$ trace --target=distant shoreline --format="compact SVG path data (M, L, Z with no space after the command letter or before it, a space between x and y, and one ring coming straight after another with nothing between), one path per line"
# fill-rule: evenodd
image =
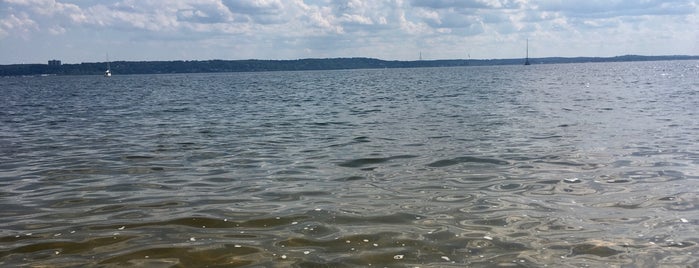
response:
M168 61L118 61L110 62L112 71L115 75L124 74L153 74L186 73L239 72L286 71L321 70L366 69L438 67L473 66L514 65L524 64L524 58L508 59L470 59L394 61L360 57L356 58L339 58L284 60L202 60L184 61L180 60ZM87 63L54 65L44 64L20 64L0 65L0 76L68 75L102 75L106 69L106 61L96 63ZM699 56L677 55L657 56L625 55L613 57L562 57L528 58L531 65L541 64L608 62L653 61L676 60L698 60Z

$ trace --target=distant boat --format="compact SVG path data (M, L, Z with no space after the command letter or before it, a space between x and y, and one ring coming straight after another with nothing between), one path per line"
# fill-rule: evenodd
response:
M528 40L527 38L526 45L526 55L524 65L530 65L530 63L528 57Z
M107 60L107 69L104 74L105 77L110 77L112 76L111 67L110 69L110 64L108 56L108 53L106 58Z

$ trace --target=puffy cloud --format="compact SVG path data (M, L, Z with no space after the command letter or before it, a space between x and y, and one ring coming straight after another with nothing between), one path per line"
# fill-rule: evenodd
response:
M184 7L177 10L176 11L178 21L206 24L236 22L236 16L223 3L216 1L210 1L206 2L202 1L191 5L191 7Z
M456 57L463 54L463 44L474 47L472 55L486 57L510 57L519 55L521 43L526 38L532 39L532 53L536 55L537 43L553 47L544 51L550 55L573 55L582 51L573 45L590 41L604 43L603 39L624 41L642 35L696 44L699 37L690 25L698 25L697 0L379 0L175 0L167 1L145 0L117 0L110 2L91 0L0 0L0 48L16 43L21 47L21 42L29 49L31 40L55 36L55 42L82 43L103 42L160 47L166 46L188 52L180 54L200 58L219 52L222 58L236 56L231 51L255 58L314 56L371 56L392 59L411 59L423 48L439 51L438 57ZM591 56L633 53L644 53L640 44L638 51L628 51L610 45L596 51L584 52ZM667 53L699 54L695 45L684 45L681 52L669 47ZM664 50L646 44L647 55ZM206 47L198 55L191 47ZM5 42L13 37L28 41Z
M8 16L0 20L0 38L6 37L12 33L17 34L21 36L28 34L31 29L37 29L38 27L37 23L31 19L25 14L9 14Z
M413 6L418 7L433 9L461 8L487 8L488 4L483 1L473 0L466 0L462 1L458 0L414 0L411 2Z
M223 0L223 4L228 7L231 11L236 13L251 14L279 14L283 7L282 1L276 0Z
M3 8L0 11L1 18L0 21L0 38L14 33L27 38L29 33L44 29L51 34L61 34L66 32L65 27L82 23L88 18L84 15L78 5L61 3L53 0L4 0Z
M561 12L571 17L605 18L623 16L658 15L679 15L696 13L698 5L696 1L686 0L648 0L644 1L624 0L577 0L573 1L553 0L545 0L536 2L537 9L545 11L550 11Z

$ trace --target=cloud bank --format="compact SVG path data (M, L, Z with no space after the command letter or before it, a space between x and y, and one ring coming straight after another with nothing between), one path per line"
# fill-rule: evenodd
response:
M615 0L378 0L177 0L170 1L136 0L103 1L88 0L0 0L0 49L5 52L0 57L0 64L27 62L43 62L50 58L58 58L68 62L102 61L107 52L118 60L275 59L289 59L313 57L370 57L406 60L416 59L420 53L427 59L461 58L496 58L523 57L525 40L530 39L530 54L535 57L556 56L611 56L623 54L699 54L699 3L691 0L647 0L643 1Z

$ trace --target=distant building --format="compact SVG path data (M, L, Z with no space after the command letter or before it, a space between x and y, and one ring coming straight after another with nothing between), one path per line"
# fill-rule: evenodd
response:
M61 66L61 61L59 60L49 60L48 62L48 66L52 67L56 67Z

